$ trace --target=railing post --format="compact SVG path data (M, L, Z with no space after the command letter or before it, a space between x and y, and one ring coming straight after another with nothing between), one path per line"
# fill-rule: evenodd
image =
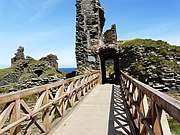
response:
M132 97L134 101L137 101L137 90L135 85L133 85L132 92ZM134 119L137 119L137 112L135 108L135 106L132 106L132 114ZM132 105L132 103L130 104ZM131 99L130 98L130 100L131 100Z
M154 111L155 117L153 125L153 129L155 134L158 135L171 135L170 128L169 130L169 125L167 119L166 114L162 109L158 107L159 106L155 104L154 109L155 113Z
M10 120L10 124L11 123L15 122L20 119L20 99L17 99L15 102L14 108L13 108ZM15 126L14 128L10 129L10 135L21 135L21 129L20 125Z
M50 129L50 122L49 111L49 107L48 107L44 109L43 112L42 119L43 125L44 125L46 129L46 134ZM43 105L46 105L49 101L49 94L47 89L45 95L43 102Z

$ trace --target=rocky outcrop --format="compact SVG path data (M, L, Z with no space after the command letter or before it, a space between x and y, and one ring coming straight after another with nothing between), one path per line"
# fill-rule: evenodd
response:
M99 0L76 0L76 53L77 67L79 71L80 67L82 69L90 68L91 69L98 69L99 67L99 61L98 57L96 53L96 49L93 48L96 48L101 44L102 40L102 32L105 21L104 15L104 11L99 2Z
M162 91L175 90L180 90L180 63L179 65L180 58L179 60L180 54L180 49L176 49L172 47L169 45L159 45L154 42L156 44L150 45L136 44L124 47L121 48L120 57L120 69L125 71L139 80L153 87L158 90Z
M17 53L15 53L15 57L14 57L11 59L12 63L10 64L12 64L10 68L0 70L1 74L3 73L2 77L1 75L0 78L0 86L8 85L11 83L13 83L17 85L12 89L21 89L33 87L38 85L42 85L48 83L54 82L55 81L60 80L66 75L63 75L61 71L58 70L57 56L52 54L45 56L47 57L43 57L39 60L36 60L29 56L28 55L25 59L24 50L24 48L20 46L17 50Z
M39 60L42 61L47 61L51 67L53 67L57 69L58 69L58 65L57 61L58 59L56 55L50 54L45 57L43 57Z
M24 47L21 46L17 49L17 53L15 53L15 58L14 56L11 60L11 66L13 66L16 62L20 60L24 60L25 59L24 52Z
M66 79L71 78L76 76L76 71L72 71L72 72L66 74Z

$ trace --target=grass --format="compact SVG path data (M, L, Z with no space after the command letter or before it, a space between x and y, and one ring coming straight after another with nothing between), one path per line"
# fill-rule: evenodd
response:
M172 133L176 135L180 135L180 124L175 121L174 119L170 119L169 122L170 129Z
M165 57L170 54L167 50L168 49L162 48L160 48L158 52L160 54Z
M14 69L12 68L3 68L5 69L0 69L0 77L3 77L10 73L14 71Z
M36 65L48 63L45 61L33 60L30 62L30 65Z
M179 72L180 66L180 65L179 65L175 62L173 61L163 60L162 63L169 66L170 67L174 70L178 72Z
M111 65L110 66L106 68L107 74L113 74L114 72L114 67L115 66Z
M144 39L142 39L136 38L136 39L124 41L124 42L119 44L119 46L123 48L128 46L139 45L152 46L156 46L157 48L157 46L165 48L167 48L167 47L176 51L180 51L180 46L173 46L166 42L161 40ZM162 49L161 52L163 55L167 55L168 54L167 50L166 53L164 49Z
M153 56L149 56L149 58L148 56L146 60L149 62L151 62L151 64L156 64L162 61L163 59L161 57Z
M53 68L48 70L45 72L49 75L53 75L58 74L60 73L55 69L54 70Z
M9 89L5 88L0 87L0 93L2 94L3 93L7 93L9 91L7 90Z
M142 65L142 61L139 61L135 62L133 66L133 70L134 74L138 75L139 73L140 75L140 71L141 73L144 69L144 67Z
M10 83L4 87L0 87L0 92L1 94L4 93L2 94L7 93L10 91L8 90L12 88L17 84L15 83Z

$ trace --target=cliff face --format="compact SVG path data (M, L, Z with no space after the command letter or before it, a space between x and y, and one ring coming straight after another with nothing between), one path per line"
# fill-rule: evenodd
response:
M99 0L76 0L76 53L77 67L80 68L85 68L87 67L93 69L98 69L99 67L99 60L95 50L92 48L96 47L95 48L101 44L102 40L102 32L105 21L104 15L104 11L99 2Z

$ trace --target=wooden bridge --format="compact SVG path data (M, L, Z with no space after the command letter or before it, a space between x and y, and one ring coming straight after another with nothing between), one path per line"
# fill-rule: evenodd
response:
M16 92L3 95L0 96L0 105L1 109L0 120L0 134L4 135L8 134L13 135L30 134L34 135L38 134L69 135L71 134L76 135L139 135L137 134L146 135L171 135L167 119L167 114L172 117L178 122L180 123L180 102L134 79L121 71L120 78L120 85L108 84L100 84L100 71L94 71L88 74L79 76L62 81Z

